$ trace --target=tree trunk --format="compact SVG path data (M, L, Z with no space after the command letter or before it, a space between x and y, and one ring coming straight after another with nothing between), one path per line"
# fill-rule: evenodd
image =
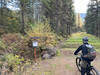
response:
M0 16L2 19L0 19L0 25L3 25L3 9L2 10L3 6L3 0L1 0L1 7Z
M19 3L21 4L21 33L24 34L25 34L25 30L24 32L25 27L24 14L24 2Z

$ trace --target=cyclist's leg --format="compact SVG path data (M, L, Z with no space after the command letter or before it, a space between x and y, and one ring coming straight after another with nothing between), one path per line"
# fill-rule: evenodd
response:
M85 61L82 57L81 66L82 67L86 69L87 65L88 65L87 61Z
M85 75L85 68L81 67L81 75Z
M87 65L88 69L87 75L93 75L90 73L91 69L89 68L91 65L91 60L87 60L88 66Z
M81 75L85 75L86 69L86 67L87 63L83 60L85 59L82 59L81 64Z

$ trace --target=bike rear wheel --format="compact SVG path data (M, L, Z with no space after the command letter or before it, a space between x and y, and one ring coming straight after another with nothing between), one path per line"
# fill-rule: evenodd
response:
M76 65L79 71L81 72L81 59L82 58L78 57L76 59Z
M91 67L90 73L93 75L100 75L98 71L93 67Z

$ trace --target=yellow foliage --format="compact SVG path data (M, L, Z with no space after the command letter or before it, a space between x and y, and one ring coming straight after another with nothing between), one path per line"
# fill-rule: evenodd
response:
M55 33L52 31L51 32L51 28L48 22L44 22L46 23L38 23L34 25L36 26L34 26L27 32L25 33L27 33L29 37L39 37L38 42L39 40L39 46L53 46L57 44L56 37Z
M83 28L81 27L85 24L84 23L79 13L77 14L76 15L76 23L77 27Z

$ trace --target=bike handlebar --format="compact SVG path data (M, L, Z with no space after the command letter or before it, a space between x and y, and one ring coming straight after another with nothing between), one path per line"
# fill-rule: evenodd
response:
M81 57L82 53L79 53L75 56L80 55Z

